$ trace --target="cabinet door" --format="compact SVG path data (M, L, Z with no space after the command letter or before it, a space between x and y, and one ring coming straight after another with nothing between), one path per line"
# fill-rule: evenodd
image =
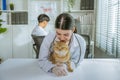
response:
M13 48L13 57L18 58L22 58L29 57L29 46L30 42L28 36L29 38L28 33L28 26L22 25L15 25L11 26L13 27L12 40L13 38L12 42L13 40L13 46L12 44Z
M0 34L0 57L4 60L12 57L12 26L7 26L6 24L7 30L7 32Z

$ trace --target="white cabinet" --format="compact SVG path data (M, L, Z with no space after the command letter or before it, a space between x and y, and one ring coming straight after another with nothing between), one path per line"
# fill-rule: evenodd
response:
M2 34L0 34L0 57L5 60L6 59L13 57L12 56L12 27L10 26L8 27L7 28L7 32L6 32Z
M12 51L13 56L11 57L20 58L25 58L26 56L26 58L30 57L29 48L29 44L31 43L29 39L29 34L28 30L29 30L27 25L22 25L16 26L18 25L13 25L12 28L13 28L12 33L12 44L13 48L12 46L13 50L13 53Z
M31 43L32 44L29 31L28 25L10 25L8 26L7 27L7 32L6 32L2 34L0 34L0 55L4 60L10 58L32 58L32 47Z
M20 24L12 24L11 21L12 23L11 13L18 13L18 14L23 12L27 12L28 10L28 0L6 0L7 8L7 10L1 10L2 12L2 14L5 14L5 18L4 15L1 17L3 18L5 22L3 23L3 27L6 27L7 28L7 32L6 32L2 34L0 34L0 57L4 60L8 59L9 58L33 58L32 42L31 35L31 26L28 24L21 24L23 22L19 22ZM9 3L12 3L10 2L14 3L14 10L12 11L9 10ZM20 21L21 17L21 16L18 15L18 17L16 16L17 18L13 20L17 21ZM2 0L0 0L0 4L2 4ZM0 6L1 8L2 6L2 5ZM24 14L19 14L22 15ZM19 20L18 18L19 16ZM28 18L28 15L27 16Z

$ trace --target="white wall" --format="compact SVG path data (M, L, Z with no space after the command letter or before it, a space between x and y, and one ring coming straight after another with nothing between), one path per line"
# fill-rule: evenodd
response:
M28 0L16 0L18 1L14 0L6 0L7 4L7 10L10 10L9 5L9 3L13 3L14 5L14 10L28 10Z
M42 14L43 13L47 14L50 18L50 22L48 24L46 28L47 32L50 32L54 30L54 23L56 18L59 13L60 15L61 10L60 6L61 4L60 0L52 0L54 1L48 0L45 1L41 0L30 0L29 3L29 10L28 8L29 16L29 23L31 27L31 32L35 26L39 24L38 23L37 19L38 15ZM51 9L51 11L44 11L43 7L44 8L47 9Z

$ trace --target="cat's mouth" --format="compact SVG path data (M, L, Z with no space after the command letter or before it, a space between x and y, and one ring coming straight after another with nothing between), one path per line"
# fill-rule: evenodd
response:
M55 53L59 54L61 56L65 56L67 53L67 51L55 51Z

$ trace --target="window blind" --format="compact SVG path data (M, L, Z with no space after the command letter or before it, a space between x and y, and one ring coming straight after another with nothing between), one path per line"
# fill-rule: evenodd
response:
M118 17L117 22L118 20L117 24L118 22L117 27L117 40L116 38L117 42L117 46L116 44L117 49L116 52L118 57L120 57L120 0L118 2Z
M97 19L96 35L96 46L97 46L103 50L108 54L116 56L116 57L120 57L120 0L99 0L98 3Z

